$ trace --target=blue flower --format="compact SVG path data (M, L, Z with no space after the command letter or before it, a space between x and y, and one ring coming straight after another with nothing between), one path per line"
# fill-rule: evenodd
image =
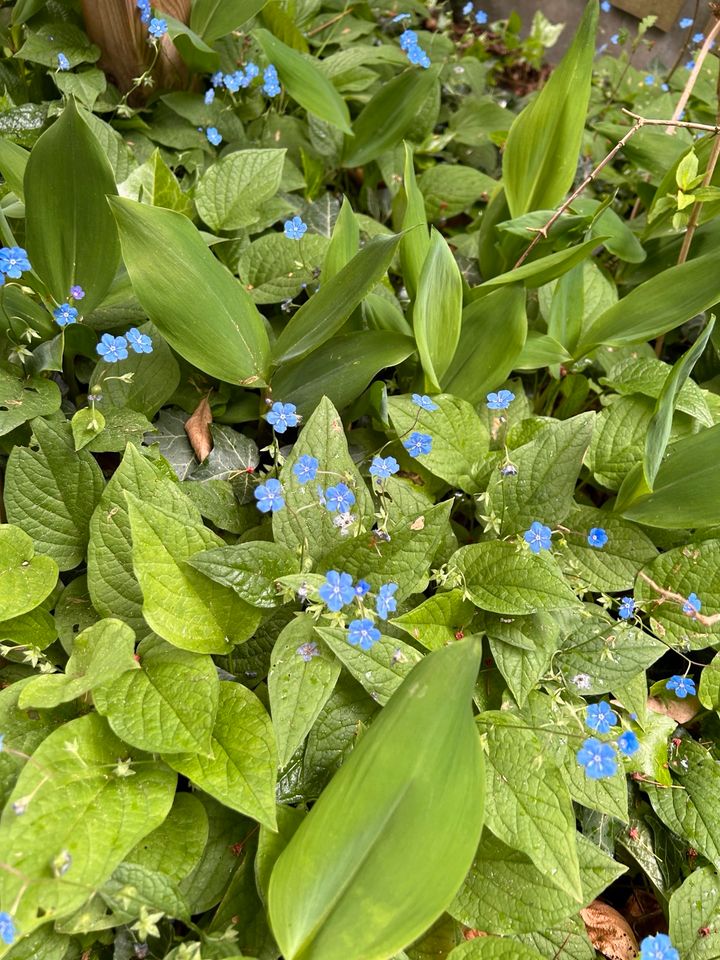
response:
M687 601L682 607L682 611L687 614L693 615L701 611L702 605L700 600L694 592L688 596Z
M300 217L296 215L291 219L284 222L284 233L287 238L293 240L300 240L304 235L308 228L307 226Z
M475 20L476 24L481 25L486 24L488 20L488 16L486 12L482 10L480 10L475 13Z
M495 410L500 410L507 409L512 401L515 399L515 395L511 391L503 389L496 393L492 392L487 395L486 399L488 409Z
M619 42L619 34L615 33L610 38L610 43L616 46Z
M282 485L277 479L272 478L267 480L265 484L259 485L253 492L255 499L258 501L256 505L259 510L264 513L271 512L275 512L283 508L285 504Z
M83 288L79 285L73 285L70 289L70 298L77 301L83 299L85 296L85 292Z
M609 2L609 0L604 0L601 4L601 10L604 12L610 12L611 6Z
M215 89L211 87L206 92L204 96L204 101L205 105L210 105L214 102L215 96Z
M408 438L403 441L403 445L408 452L413 457L417 457L431 453L432 447L432 436L420 432L413 431Z
M462 9L463 16L469 16L473 9L473 2L467 2Z
M586 706L585 715L585 723L588 728L600 734L607 734L612 726L616 725L618 719L617 715L606 701L601 701L598 703L593 703Z
M640 748L640 743L635 733L630 730L626 730L618 737L617 744L619 751L625 756L631 756Z
M618 613L619 617L624 620L629 620L634 615L635 605L634 599L630 597L623 597L620 606Z
M694 60L690 60L684 64L684 68L688 71L692 71L694 69L695 65L695 61Z
M601 550L607 543L609 538L606 531L602 528L595 527L590 529L587 537L587 541L590 546Z
M289 403L275 402L265 418L273 427L274 431L279 434L284 434L289 427L296 427L299 421L295 404Z
M406 19L411 19L411 13L399 13L392 18L391 22L395 23L400 22Z
M138 354L149 354L153 352L153 345L150 337L142 333L136 328L130 328L125 335L129 345L134 352Z
M439 409L438 405L427 395L420 395L414 392L411 397L412 402L423 410L432 411Z
M417 35L414 30L407 29L399 36L399 43L402 50L407 52L412 47L417 45Z
M693 24L693 19L688 17L684 17L679 22L679 26L684 29L690 28Z
M692 37L692 42L696 44L700 44L704 42L705 36L703 32L697 32Z
M10 945L15 941L16 935L16 931L13 919L11 915L5 911L1 911L0 914L0 938L6 945Z
M141 15L141 23L149 23L151 16L151 7L150 0L136 0L136 6Z
M167 20L160 18L152 18L149 23L148 32L150 36L155 40L158 40L167 33L168 29Z
M348 513L355 502L355 495L345 483L339 483L335 486L327 488L325 495L325 506L331 512Z
M427 70L431 65L430 59L425 51L417 44L408 47L406 52L410 63L420 66Z
M666 83L662 83L661 86L661 90L664 92L668 92L670 88L668 84Z
M102 359L109 363L115 363L121 360L127 359L128 355L127 347L128 343L125 337L121 336L116 337L111 334L107 333L102 335L101 341L96 347L96 351Z
M222 71L219 70L211 75L210 81L213 87L218 87L222 85L224 80L224 76Z
M259 76L260 72L258 65L251 61L246 64L245 69L245 78L248 84L254 79Z
M206 137L210 144L217 147L221 144L223 139L216 127L212 126L206 129Z
M64 303L57 307L53 312L53 316L55 320L60 327L64 327L75 322L78 315L77 309L68 303Z
M370 588L370 584L365 580L361 579L357 583L354 588L355 595L358 597L362 597L369 592Z
M646 75L644 79L644 83L647 85L654 85L655 81L655 79L653 75Z
M694 679L688 676L673 675L666 683L666 688L675 692L676 696L681 699L685 699L689 695L696 695L696 687Z
M263 92L269 97L278 96L281 92L277 71L274 65L269 65L263 72Z
M528 530L524 532L523 536L525 540L529 545L531 552L538 554L543 550L551 550L551 540L552 532L550 528L542 524L538 521L534 521Z
M296 648L296 653L304 662L310 662L315 657L321 656L316 642L307 642Z
M0 734L0 752L2 751L4 742L4 735L2 734Z
M576 755L578 764L583 767L588 778L593 780L597 780L613 776L617 769L617 760L615 752L609 744L602 742L594 737L585 740Z
M293 473L300 483L304 484L315 479L319 465L318 460L312 456L306 455L301 455L293 468Z
M394 595L398 588L398 584L390 582L381 586L376 599L376 613L381 619L386 620L390 612L395 612L397 608L397 602Z
M23 271L29 271L32 269L25 249L18 247L2 247L0 250L0 271L12 279L19 279Z
M397 473L400 468L396 459L391 456L384 458L377 456L373 460L369 470L370 475L374 476L378 483L382 480L387 479L392 475Z
M67 57L64 53L60 52L57 56L57 60L58 64L57 69L60 71L66 71L70 69L70 62Z
M243 75L239 70L231 74L227 74L223 75L223 84L228 91L235 94L240 88L243 79Z
M352 603L355 596L355 592L351 575L347 573L340 573L334 570L329 570L326 575L326 582L319 587L318 593L331 612L339 612L343 606Z
M381 633L374 625L372 620L365 618L352 621L348 626L348 640L351 645L358 646L365 651L369 651L372 647L381 637Z
M654 936L645 937L640 944L641 951L640 956L640 960L680 960L678 951L673 947L669 936L663 933L659 933Z

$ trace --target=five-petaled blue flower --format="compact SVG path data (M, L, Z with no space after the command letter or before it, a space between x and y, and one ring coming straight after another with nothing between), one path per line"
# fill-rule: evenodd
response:
M655 81L655 79L653 75L646 75L644 79L645 86L646 85L654 85Z
M623 597L620 606L618 613L619 617L624 620L629 620L634 615L635 605L635 600L631 597Z
M213 87L218 87L222 85L224 79L224 75L222 71L219 70L212 74L210 80Z
M488 20L488 16L486 12L482 10L480 10L475 13L475 20L476 24L481 25L486 24Z
M147 335L142 333L135 327L129 329L125 335L129 345L134 352L138 354L149 354L153 352L153 348L152 339Z
M60 71L66 71L70 69L70 62L67 57L64 53L60 52L57 56L57 62L58 64L57 69Z
M417 35L414 30L407 29L399 36L399 43L402 50L406 51L412 47L417 45Z
M695 67L695 62L694 60L690 60L684 64L684 69L688 71L688 72L692 71Z
M696 695L696 687L694 679L688 676L673 675L666 683L666 688L675 692L676 696L681 699L685 699L689 695Z
M683 612L692 615L701 611L702 603L694 592L688 596L687 601L682 608Z
M277 71L274 65L269 65L263 72L263 84L262 88L264 93L269 97L277 96L281 93L281 89L278 76Z
M523 536L530 548L531 552L538 554L543 550L547 550L551 549L551 541L552 533L551 529L538 521L534 521L528 530L524 532Z
M0 938L6 945L10 945L15 941L16 935L16 931L13 919L11 915L5 911L0 911Z
M604 12L609 12L611 8L611 6L609 0L604 0L601 4L601 10Z
M25 248L15 247L2 247L0 250L0 272L13 279L20 279L22 272L31 270L31 266Z
M249 85L252 80L259 76L260 72L258 65L251 61L246 64L244 72L245 80L245 86ZM272 69L275 70L274 66Z
M374 625L372 620L365 618L353 620L348 626L348 640L351 645L358 646L365 651L369 651L372 647L381 637L381 633Z
M595 527L590 529L587 537L587 541L590 546L601 550L607 543L609 538L604 528L599 528Z
M151 7L150 0L136 0L136 6L141 15L141 23L148 23L151 18Z
M408 47L406 52L410 63L421 66L422 68L427 69L432 65L429 57L426 52L417 44Z
M318 593L331 612L339 612L343 606L352 603L355 596L355 591L351 574L341 573L335 570L329 570L326 575L326 582L319 587Z
M83 299L85 296L85 292L81 285L73 285L70 289L70 298L77 301Z
M223 139L217 128L213 126L211 126L206 129L206 137L210 144L214 146L219 146L222 142Z
M492 392L488 394L486 399L488 409L495 410L503 410L508 408L511 402L515 399L515 395L509 390L504 389L497 392Z
M670 937L663 933L655 934L657 935L645 937L640 944L641 951L640 956L640 960L680 960L678 951L673 946Z
M293 468L292 472L302 485L315 479L319 465L318 460L312 456L306 455L301 455Z
M281 509L285 506L285 502L283 494L283 489L280 481L274 478L269 478L265 484L257 486L253 493L257 502L256 506L262 513L275 512Z
M602 734L608 733L611 727L617 724L617 715L606 701L601 701L598 703L593 703L586 706L585 715L585 722L587 727L595 732Z
M696 44L700 44L704 41L705 37L704 33L699 32L692 35L692 42Z
M438 406L428 395L420 395L416 393L413 393L411 399L413 403L422 409L428 411L434 411L440 408Z
M162 18L152 18L149 23L148 32L151 38L158 40L167 33L168 29L167 21Z
M240 88L243 76L241 71L237 71L232 74L227 74L223 75L223 84L230 93L236 93Z
M376 599L376 613L381 619L386 620L390 612L395 612L397 608L397 602L394 595L398 588L398 584L390 582L381 586Z
M370 584L365 580L361 579L355 585L354 590L356 597L362 597L369 592L370 588Z
M610 36L610 43L616 46L619 42L619 35L616 33Z
M287 238L293 240L301 240L308 228L307 226L300 217L296 215L291 219L284 222L284 233Z
M96 351L102 359L109 363L114 363L128 358L127 342L126 338L122 336L115 337L111 334L107 333L102 335L101 341L96 347Z
M473 2L467 2L464 6L462 10L463 15L467 17L472 12L473 8Z
M328 487L325 493L325 505L329 512L348 513L355 502L355 495L346 484L341 482L334 486Z
M630 730L626 730L618 737L617 744L619 751L625 756L631 756L636 753L640 746L639 740L634 732Z
M684 29L690 28L693 24L693 19L689 17L683 17L679 22L679 26Z
M594 737L585 740L576 755L578 764L583 767L588 778L597 780L613 776L617 769L617 760L615 752L610 744L604 743Z
M417 431L413 431L408 438L403 441L403 445L408 452L413 457L418 457L430 453L432 448L432 436Z
M369 469L370 475L375 477L378 483L394 474L398 472L400 468L396 459L391 456L384 458L376 456L373 460Z
M75 322L78 315L77 309L68 303L64 303L57 307L53 312L53 316L55 320L60 327L64 327Z
M296 648L296 653L304 662L310 662L315 657L321 656L316 642L307 642Z
M291 403L274 402L271 409L266 415L266 420L272 425L275 432L281 434L285 433L289 427L296 427L299 421L299 417L295 405Z

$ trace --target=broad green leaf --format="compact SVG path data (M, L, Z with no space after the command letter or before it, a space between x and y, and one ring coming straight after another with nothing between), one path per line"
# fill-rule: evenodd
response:
M530 947L514 941L488 936L468 941L454 948L448 956L447 960L542 960L542 955Z
M113 680L94 689L93 698L96 708L107 720L113 731L127 743L151 753L174 753L188 751L209 755L211 734L218 706L219 684L216 668L209 656L177 649L152 636L141 643L137 650L139 669L127 670Z
M425 647L431 650L437 649L454 640L458 632L463 632L464 627L471 621L475 613L475 608L471 602L463 598L463 591L456 589L451 591L438 592L410 611L392 619L390 622L406 632Z
M684 960L711 960L720 953L720 932L717 928L717 918L720 913L720 889L716 870L709 866L701 866L693 872L672 895L669 906L670 920L670 935L673 946L680 952Z
M536 643L529 649L519 647L489 634L488 641L495 664L500 671L519 706L524 705L530 693L534 689L541 678L548 673L552 659L558 645L558 630L553 620L540 622L537 630L533 631L532 638Z
M52 592L57 582L58 568L56 563L50 556L36 555L31 537L18 527L10 524L0 524L0 621L7 621L35 609Z
M417 290L422 268L430 246L430 240L427 225L423 195L418 188L415 176L412 145L405 143L403 190L405 206L402 223L402 236L400 246L400 256L403 278L410 296L414 298Z
M234 591L213 582L185 563L194 554L221 545L222 541L199 521L194 522L126 493L132 539L132 559L134 572L143 594L143 616L151 629L174 646L197 653L227 653L234 644L243 642L252 635L260 620L260 614L240 599Z
M216 70L220 64L220 55L189 27L184 22L173 17L165 11L165 18L167 25L167 33L185 63L192 71L209 73Z
M551 366L564 363L571 360L571 355L563 345L548 335L539 333L535 331L529 331L524 346L515 360L514 369L532 371L547 366Z
M71 426L75 448L79 450L86 446L104 430L105 424L105 416L93 407L84 407L74 414L71 421Z
M19 199L24 200L24 176L29 156L28 151L3 136L0 140L0 171L9 187Z
M218 708L211 739L212 757L207 757L197 754L170 754L163 756L167 763L197 786L229 807L254 818L274 830L276 822L274 793L277 762L277 754L271 721L262 704L252 692L238 683L221 681Z
M32 427L38 446L37 450L20 446L15 446L8 460L4 496L8 520L20 527L32 538L37 552L53 558L61 570L71 570L84 559L88 540L88 528L91 515L101 495L104 484L102 473L94 458L86 451L75 451L69 423L38 418L32 421Z
M320 288L295 314L282 331L273 348L274 362L278 364L303 357L327 341L342 328L354 310L379 282L385 274L400 241L399 234L384 238L376 238L370 241L333 277Z
M126 855L125 862L139 865L147 869L162 873L178 884L198 865L208 838L209 828L207 812L200 800L193 794L178 792L165 821L145 837Z
M268 541L252 541L244 543L219 547L192 556L188 561L193 568L218 583L231 588L248 604L261 608L274 607L283 602L274 583L278 578L297 572L299 565L297 555L281 544Z
M261 10L268 0L194 0L190 16L190 27L207 42L211 43L239 28Z
M429 390L440 391L440 383L452 360L458 344L462 322L462 278L453 254L444 238L438 231L432 229L429 248L420 273L413 310L413 326L421 363Z
M276 194L281 182L286 149L249 149L234 152L211 165L198 184L195 193L195 201L199 214L213 231L232 230L249 226L259 219L258 207Z
M255 29L252 34L270 62L276 66L280 81L285 88L289 96L310 113L331 124L347 134L351 134L349 110L346 104L333 85L319 69L314 59L304 56L282 42L265 29Z
M290 239L282 233L270 232L259 237L242 250L238 263L238 273L245 289L255 303L279 303L297 297L303 290L312 285L317 272L321 270L329 244L328 239L321 235L307 234L299 241Z
M54 618L41 606L21 615L5 620L0 619L0 641L24 647L37 651L45 649L58 638L58 632L55 626ZM0 539L3 534L0 527Z
M468 210L479 200L485 200L498 188L498 183L486 174L469 166L458 164L436 164L426 169L419 178L418 185L423 197L428 220L433 221L448 219Z
M152 205L175 210L193 219L195 206L190 195L182 190L173 172L165 162L159 149L156 149L147 161L131 173L123 185L123 194Z
M511 213L515 217L532 210L553 208L561 203L574 181L581 146L590 94L598 14L597 2L590 0L585 7L585 12L571 46L541 91L518 116L511 126L503 154L503 181Z
M249 296L232 276L214 257L191 222L180 213L114 197L111 204L119 229L124 260L136 295L152 321L171 346L182 356L211 376L236 384L261 386L265 378L269 352L269 340L263 320ZM202 303L202 310L198 314L197 303Z
M408 644L389 636L383 636L367 652L349 644L346 630L318 627L317 633L351 674L368 692L374 700L384 706L395 692L415 665L422 659L422 654Z
M98 46L90 42L86 33L73 23L54 20L53 22L41 24L37 29L28 31L24 44L14 55L19 59L41 64L49 68L57 69L59 52L65 52L71 69L84 62L96 62L100 56L100 50Z
M330 244L328 248L322 271L323 282L327 282L339 273L358 253L360 240L360 229L358 220L347 197L343 197L343 201L340 211L333 227Z
M469 703L480 659L480 644L470 639L431 654L417 665L329 784L276 863L269 885L269 914L275 936L287 960L321 960L343 956L361 956L366 960L389 958L424 931L448 906L472 859L483 821L483 763L477 731L472 721Z
M273 648L268 683L271 712L278 750L279 768L284 768L307 735L332 692L340 672L340 663L318 643L313 619L307 614L292 620L281 632Z
M120 255L117 230L107 205L106 196L116 194L114 179L109 163L99 143L70 100L57 121L42 135L33 148L25 171L26 235L28 254L33 268L58 303L66 302L71 285L80 284L86 292L81 311L88 313L103 299L115 275Z
M255 860L255 874L258 892L263 902L267 902L267 897L271 874L275 864L278 858L306 816L306 811L298 807L277 805L277 832L270 831L267 827L261 826L258 839L258 847Z
M98 890L99 898L113 910L113 927L124 921L128 923L142 915L144 907L147 913L159 912L165 914L167 918L179 919L186 923L190 920L190 911L188 905L168 875L139 864L125 861L114 870L111 878ZM191 796L187 794L177 794L175 799ZM80 913L80 921L84 920L84 914ZM72 932L85 933L86 929ZM90 901L89 908L97 901ZM99 922L103 924L104 916ZM68 926L73 921L71 917Z
M23 379L14 376L4 370L0 370L0 436L8 433L27 421L40 416L48 416L58 411L62 400L57 383L40 376Z
M618 819L625 823L629 822L628 805L628 788L625 769L622 763L618 763L618 768L612 776L594 780L588 777L584 768L577 761L576 752L582 741L579 739L570 741L570 746L565 752L564 762L560 768L573 800L587 808Z
M88 892L104 883L129 851L165 819L175 795L176 775L163 764L152 762L117 739L100 716L92 713L62 725L42 742L21 774L0 821L0 858L12 868L0 874L0 904L3 910L13 911L17 928L23 936L43 922L72 913L88 899ZM13 813L12 803L31 796L23 816ZM54 858L69 865L66 870L51 871Z
M653 405L648 397L635 395L617 398L598 414L590 445L586 454L586 462L598 483L610 490L618 490L627 474L641 461L647 426L652 415Z
M623 395L638 393L658 400L671 369L671 366L654 357L635 357L629 357L612 366L606 375L600 379L600 383ZM676 399L676 409L693 417L707 427L712 427L714 422L703 391L693 380L689 379L681 386Z
M596 237L573 246L522 264L521 266L495 276L472 289L468 298L470 302L483 298L496 289L511 284L523 283L528 288L540 287L561 276L578 264L584 262L597 248L604 238Z

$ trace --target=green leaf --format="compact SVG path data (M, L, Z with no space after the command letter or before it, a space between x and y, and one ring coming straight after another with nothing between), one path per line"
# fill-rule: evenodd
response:
M538 617L537 629L532 630L529 634L534 642L530 649L525 649L488 634L488 641L495 664L503 676L518 705L522 707L540 679L548 673L552 659L558 647L558 628L553 620ZM536 618L522 618L532 620Z
M191 222L183 214L115 197L111 202L120 233L123 256L135 293L152 321L171 346L183 357L210 375L234 384L263 386L269 354L269 342L264 322L249 296L232 276L214 257ZM198 314L197 303L202 303L202 310Z
M198 520L192 521L126 493L132 538L132 560L135 574L143 594L143 615L149 626L160 636L175 646L197 653L227 653L233 645L247 640L254 632L260 620L260 614L240 599L234 591L213 582L185 563L192 555L221 545L222 541Z
M24 176L29 156L29 152L19 145L4 137L0 137L0 170L8 186L19 199L24 200Z
M578 264L584 262L602 242L603 237L595 237L574 246L544 256L494 277L471 290L469 297L470 302L483 298L495 289L511 284L523 283L528 288L540 287L561 276Z
M332 231L331 238L322 271L323 282L327 282L338 274L358 253L360 241L360 229L358 220L347 197L343 197L343 202Z
M720 932L716 927L717 917L720 912L720 897L717 871L709 866L702 866L695 870L672 895L669 906L670 920L670 935L673 945L686 960L712 960L720 951Z
M448 956L447 960L542 960L542 955L533 949L518 942L486 936L478 939L465 942L454 948Z
M262 704L252 692L238 683L220 681L218 708L211 740L212 757L187 754L164 755L166 762L200 788L228 807L251 816L272 829L276 826L275 803L275 776L277 765L277 754L271 721Z
M190 27L207 42L211 43L238 29L260 11L266 4L268 0L194 0L190 16Z
M389 636L382 636L367 652L349 644L346 630L319 627L315 630L350 673L368 692L375 702L385 705L423 655L408 644Z
M194 216L195 206L190 195L182 190L173 172L165 162L159 149L156 149L145 163L132 172L123 188L126 194L151 205L175 210L191 218Z
M10 620L36 608L52 591L57 583L58 569L56 562L49 556L35 556L34 546L30 536L18 527L8 524L0 524L0 621Z
M581 146L590 94L598 13L597 2L591 0L586 5L584 14L571 46L541 91L514 121L510 129L503 154L503 182L512 217L517 217L531 210L554 208L561 203L574 181Z
M173 753L189 751L210 755L211 735L218 705L219 685L216 669L210 657L177 649L152 636L141 643L137 650L139 669L128 670L92 691L96 708L107 720L114 732L126 742L151 753Z
M405 207L402 223L402 230L400 248L400 256L403 278L410 296L414 299L417 290L421 272L430 246L430 239L427 226L424 197L417 185L415 177L412 146L407 141L404 145L405 154L404 163L403 188Z
M105 426L105 417L100 411L90 407L85 407L75 413L71 421L71 427L76 452L86 446L102 432Z
M268 541L253 541L229 546L224 546L193 555L188 561L192 567L219 584L231 588L248 604L261 608L275 607L283 602L275 585L277 578L300 571L298 557L281 544Z
M642 395L614 398L607 408L598 414L591 442L586 455L586 463L600 485L612 490L618 490L629 471L640 462L648 423L652 415L653 403Z
M418 185L423 196L428 219L432 221L444 220L469 210L478 200L485 200L498 188L498 183L486 174L471 167L458 164L437 164L425 170L419 178Z
M30 263L57 303L67 301L71 286L79 283L87 293L80 306L88 314L105 296L116 273L120 255L117 231L105 198L116 193L114 177L103 149L70 100L59 118L39 139L32 150L25 172L26 240Z
M125 861L114 870L112 877L98 890L99 898L113 910L114 925L136 919L143 913L143 908L150 913L157 911L164 914L169 918L179 919L189 923L190 915L189 906L167 874L136 864ZM189 794L176 794L176 800L183 797L191 799ZM87 929L80 931L72 931L86 933Z
M84 62L96 62L100 56L100 48L91 42L83 31L72 23L54 20L53 22L41 24L36 30L29 30L24 43L14 55L17 59L41 64L49 68L57 69L59 52L64 52L70 64L71 69Z
M213 72L220 64L220 55L182 21L171 16L165 11L165 18L168 28L167 33L185 63L193 72Z
M101 717L92 713L62 725L42 742L21 774L0 821L0 858L12 868L0 874L0 904L8 911L17 903L14 919L22 936L52 918L67 916L86 902L89 892L106 882L127 853L147 834L164 821L175 795L176 775L162 764L141 762L146 759L118 740ZM11 804L31 796L24 815L16 816ZM55 857L70 864L67 870L53 874L51 865ZM117 758L122 758L132 775L126 775Z
M278 750L280 769L286 767L296 750L303 742L332 693L340 672L340 663L317 642L314 621L309 615L305 614L290 621L280 634L273 648L268 679L268 688L272 718Z
M259 206L276 194L280 186L286 149L248 149L234 152L211 165L198 184L195 193L195 201L199 214L213 231L232 230L249 226L259 219Z
M312 285L316 272L321 269L329 244L327 238L314 234L307 234L299 241L290 239L282 233L272 232L259 237L242 250L238 263L238 273L245 288L255 303L278 303L298 296L303 289L303 285Z
M276 364L304 357L340 331L352 313L385 275L400 241L399 234L388 237L379 237L370 241L334 276L327 282L298 310L280 334L273 348L273 357Z
M374 960L390 957L424 931L447 907L470 863L483 821L483 765L478 736L468 709L480 659L480 643L470 639L428 655L412 672L333 778L276 863L269 885L269 914L275 936L287 960L317 960L352 955Z
M457 589L437 593L410 611L389 621L407 633L429 650L437 649L454 640L458 632L464 632L464 628L472 619L475 613L475 609L471 602L463 598L463 592Z
M125 859L126 863L138 865L146 869L162 873L176 883L181 883L198 864L208 838L209 828L208 815L201 801L194 794L177 792L172 807L163 823L150 833L128 853Z
M616 772L610 777L594 780L588 777L583 766L577 763L576 750L581 741L577 740L571 749L566 750L562 772L573 800L591 810L597 811L618 819L625 823L629 822L628 803L628 791L625 768L620 763ZM645 736L643 740L647 743Z
M304 56L282 42L265 29L254 29L253 36L270 62L276 66L280 82L285 88L289 96L310 113L331 124L347 134L351 133L349 112L346 104L333 85L322 73L314 59Z
M413 307L413 326L421 363L426 376L426 385L435 392L440 390L440 382L450 365L458 344L462 322L462 305L463 295L461 274L450 248L440 233L433 229L431 233L430 245L420 273L415 301Z
M37 417L31 424L39 449L15 446L8 460L4 496L8 520L22 528L33 540L37 552L53 558L61 571L72 569L84 559L88 540L88 528L91 515L100 497L104 483L101 471L93 457L85 451L75 452L69 423L49 422Z
M658 400L672 367L654 357L642 357L628 357L612 366L606 375L600 379L600 383L623 395L641 394ZM676 409L693 417L707 427L713 426L714 422L703 391L693 380L687 379L681 387L676 397Z

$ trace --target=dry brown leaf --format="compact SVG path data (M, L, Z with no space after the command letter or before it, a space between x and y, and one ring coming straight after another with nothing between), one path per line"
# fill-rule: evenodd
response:
M588 936L594 948L610 960L634 960L638 957L639 951L637 941L630 926L622 915L618 911L599 900L595 900L587 907L579 912L585 924Z
M656 713L668 716L680 724L687 724L701 710L701 703L696 696L688 696L684 699L659 697L649 697L647 701L647 708Z
M213 447L213 443L210 429L213 419L208 397L204 397L185 424L185 430L197 458L201 463L207 458Z

